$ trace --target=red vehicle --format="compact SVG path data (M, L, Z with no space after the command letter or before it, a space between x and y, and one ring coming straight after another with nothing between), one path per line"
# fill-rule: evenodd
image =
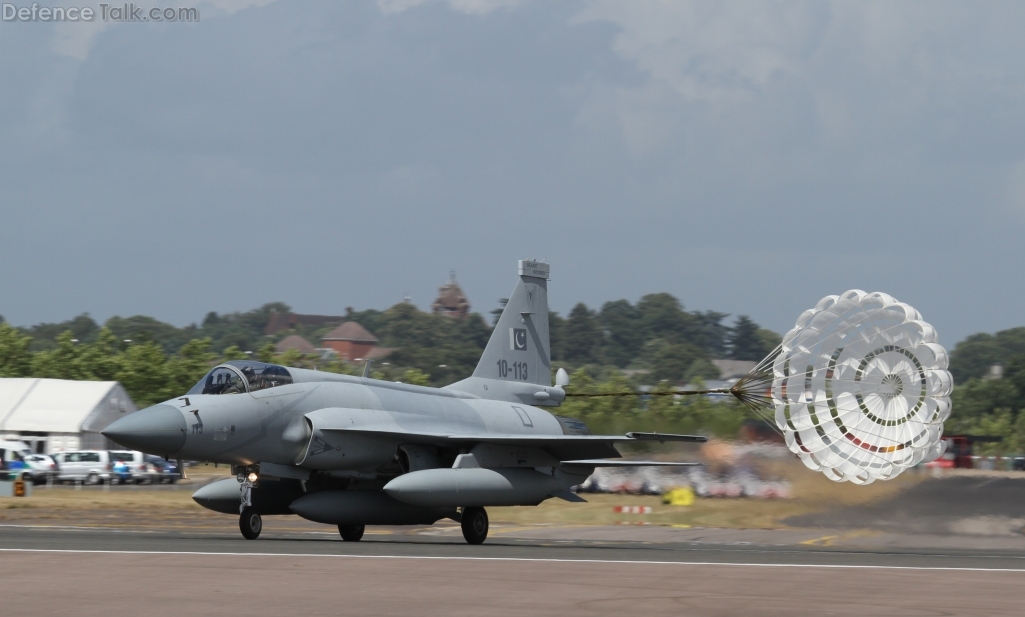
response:
M1002 437L996 436L961 435L949 435L942 438L947 444L946 452L938 459L926 465L927 467L936 468L962 468L969 469L973 468L973 443L994 443L1002 441Z

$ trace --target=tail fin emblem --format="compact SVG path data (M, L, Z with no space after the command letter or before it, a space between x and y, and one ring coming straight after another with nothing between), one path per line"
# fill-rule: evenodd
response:
M510 328L510 340L511 350L520 351L527 351L527 332L525 328Z

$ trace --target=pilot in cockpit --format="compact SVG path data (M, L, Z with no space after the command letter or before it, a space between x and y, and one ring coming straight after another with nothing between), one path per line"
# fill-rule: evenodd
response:
M242 375L251 388L255 385L257 381L257 377L255 372L251 366L245 366L241 368Z
M257 391L293 383L292 376L284 367L257 362L247 361L230 361L228 366L218 366L213 369L190 390L187 394L232 394Z

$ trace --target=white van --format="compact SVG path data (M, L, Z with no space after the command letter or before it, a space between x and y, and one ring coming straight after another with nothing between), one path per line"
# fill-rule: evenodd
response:
M51 455L57 463L58 469L58 480L64 482L81 482L87 484L96 484L111 482L113 465L107 450L86 450L84 451L71 451L55 453Z
M5 441L0 441L0 468L9 473L13 472L21 479L27 480L31 479L32 471L31 466L25 462L25 457L33 453L24 442L14 441Z

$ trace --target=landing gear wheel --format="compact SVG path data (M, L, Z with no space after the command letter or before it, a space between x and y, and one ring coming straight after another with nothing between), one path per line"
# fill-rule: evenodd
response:
M251 540L258 538L262 530L262 517L255 509L248 507L241 512L239 523L240 529L244 538Z
M474 545L478 545L483 543L487 537L489 526L489 521L486 511L481 507L466 507L462 509L461 522L461 527L464 538L468 544Z
M365 529L365 525L338 525L339 532L343 540L347 542L357 542L363 537Z

